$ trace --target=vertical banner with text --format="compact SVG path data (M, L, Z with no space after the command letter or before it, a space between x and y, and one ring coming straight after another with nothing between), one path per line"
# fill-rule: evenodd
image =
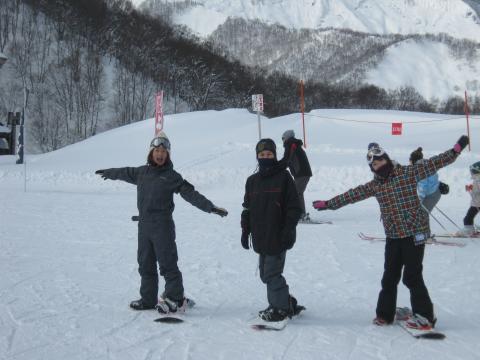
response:
M163 129L164 124L163 107L163 95L164 93L165 92L161 91L156 94L155 103L155 136L157 136Z
M253 111L257 112L258 122L259 139L261 139L261 124L260 113L264 111L264 107L263 94L254 94L256 95L252 95L252 105Z

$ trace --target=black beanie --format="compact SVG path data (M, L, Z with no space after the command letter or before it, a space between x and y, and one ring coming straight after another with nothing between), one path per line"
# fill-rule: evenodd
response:
M274 141L273 140L269 138L264 138L266 139L262 139L257 143L256 147L256 151L257 157L260 152L266 150L273 152L273 153L276 159L277 157L276 150L276 146Z
M422 148L420 147L411 153L410 158L409 160L414 164L418 161L422 159L423 159L423 157Z

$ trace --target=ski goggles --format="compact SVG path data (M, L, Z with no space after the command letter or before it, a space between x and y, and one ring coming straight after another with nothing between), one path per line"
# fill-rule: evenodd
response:
M151 141L150 146L152 148L157 148L161 146L165 148L165 149L169 151L171 146L169 141L168 138L162 137L156 137Z
M369 150L368 150L366 158L367 158L367 162L371 165L373 161L376 157L380 157L385 154L385 151L380 147L374 147Z

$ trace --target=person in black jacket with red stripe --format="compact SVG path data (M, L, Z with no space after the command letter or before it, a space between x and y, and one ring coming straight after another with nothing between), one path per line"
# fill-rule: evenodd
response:
M275 142L270 139L261 139L256 146L256 152L260 170L247 178L241 219L242 233L241 242L243 247L248 250L250 246L249 242L250 238L254 251L260 255L259 266L261 280L267 285L268 308L259 312L259 317L267 321L280 321L295 314L297 303L295 298L289 294L289 288L282 274L284 267L286 255L286 251L292 248L296 239L296 226L301 215L302 211L294 182L290 174L277 160Z
M302 140L296 139L295 134L293 130L288 130L283 133L282 138L285 150L284 155L281 161L284 165L289 168L290 172L294 178L295 184L300 201L300 204L302 208L302 214L301 221L310 221L309 215L305 209L304 193L312 173L311 168L306 153L303 148L303 144Z

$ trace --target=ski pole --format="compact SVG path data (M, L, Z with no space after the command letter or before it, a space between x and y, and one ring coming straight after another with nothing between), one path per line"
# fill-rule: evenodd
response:
M458 229L461 230L461 228L452 220L442 211L436 206L434 207L446 218Z
M449 232L437 218L430 212L429 212L427 208L422 204L421 207L436 221L446 233L450 233Z

